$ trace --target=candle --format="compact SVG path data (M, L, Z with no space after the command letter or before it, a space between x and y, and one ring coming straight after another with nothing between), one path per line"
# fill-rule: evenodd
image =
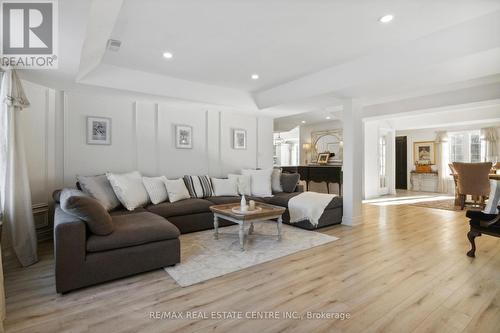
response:
M249 209L251 210L255 210L255 202L254 200L250 200L249 203Z

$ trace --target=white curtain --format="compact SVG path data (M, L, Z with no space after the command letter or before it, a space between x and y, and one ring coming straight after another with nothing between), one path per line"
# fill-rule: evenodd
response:
M6 69L2 74L0 93L0 207L3 214L3 230L18 259L23 266L27 266L37 262L37 241L32 210L31 193L30 188L22 134L20 126L20 112L30 105L24 93L21 83L14 70Z
M487 161L491 161L494 159L498 159L497 141L498 141L496 128L491 127L493 128L482 128L481 131L481 139L485 141L485 156Z
M436 162L438 169L438 175L439 179L438 186L438 191L443 193L447 193L451 190L449 188L449 184L450 176L449 175L450 171L448 166L449 162L449 158L448 137L446 131L437 131L435 140L436 146Z

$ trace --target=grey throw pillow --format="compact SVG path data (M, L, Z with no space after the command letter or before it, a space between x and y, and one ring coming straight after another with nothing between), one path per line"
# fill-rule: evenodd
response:
M77 176L77 179L82 191L96 199L102 204L107 211L110 211L120 206L120 202L115 193L109 181L105 175L98 175L96 176Z
M81 191L73 189L63 189L60 195L60 202L62 210L68 214L72 215L84 221L85 221L91 232L97 235L108 235L114 231L114 226L110 215L100 202Z
M282 173L281 176L281 184L284 192L290 193L294 192L300 179L300 175L297 173Z

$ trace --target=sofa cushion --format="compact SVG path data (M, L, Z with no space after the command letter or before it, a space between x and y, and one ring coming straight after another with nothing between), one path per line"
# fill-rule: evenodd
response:
M120 202L117 197L113 189L106 176L107 175L99 175L95 176L77 176L78 183L83 192L88 194L98 200L105 208L108 211L112 210L120 206Z
M239 203L241 200L241 196L214 196L212 197L206 198L206 200L210 201L215 205L234 203ZM269 203L269 200L273 197L265 197L245 196L247 203L251 200L253 200L257 202L268 203Z
M241 175L229 174L227 178L234 181L237 183L238 191L239 195L251 195L251 176L247 175Z
M113 173L105 173L117 197L124 207L129 210L132 211L139 207L143 207L151 201L142 180L142 175L137 171L121 174Z
M282 172L281 168L274 168L272 171L271 178L271 182L272 192L275 193L283 192L283 189L281 181L281 176Z
M268 203L279 206L284 207L288 207L288 201L293 197L301 193L299 192L295 192L289 193L285 192L281 192L279 193L275 193L273 197L269 198Z
M190 195L188 190L183 179L179 178L180 179L176 179L172 180L168 179L165 182L165 184L167 189L169 201L172 203L190 198Z
M84 221L92 233L99 235L107 235L113 232L114 228L111 216L100 202L84 193L81 191L74 189L63 189L60 196L60 203L63 211Z
M242 169L242 175L246 175L251 177L251 192L253 196L268 197L272 196L271 175L274 169L261 169L257 170L251 169Z
M241 197L237 196L215 196L205 199L209 201L216 205L234 203L239 203L241 199Z
M204 198L208 197L213 196L214 190L213 192L213 187L211 179L208 175L202 176L195 176L185 175L183 178L185 184L190 194L191 198Z
M273 197L269 198L266 198L268 203L275 205L284 207L288 208L288 203L290 199L302 193L300 192L294 192L290 193L284 192L280 192L282 193L276 193ZM325 210L337 208L342 206L342 198L337 196L332 199L332 201L326 206Z
M115 210L109 212L109 213L112 217L122 215L126 215L135 214L141 212L148 212L145 208L141 207L138 208L133 211L130 211L126 209L123 207L122 207Z
M289 193L294 192L300 179L300 175L297 173L282 173L280 178L283 191L283 192L287 192Z
M230 196L237 197L238 195L238 188L237 179L234 178L230 179L225 179L211 178L212 182L213 188L214 191L213 196Z
M186 199L174 202L166 202L156 205L149 205L146 209L151 212L166 218L173 216L187 215L206 212L210 212L209 207L214 204L210 201L203 199L194 198Z
M115 216L113 218L113 222L115 229L113 233L107 236L91 235L87 238L87 252L96 252L105 251L139 245L153 242L179 238L180 231L172 224L160 216L147 212L139 213Z
M159 177L142 177L144 187L145 187L150 199L152 204L158 204L162 202L167 201L168 195L167 189L165 184L167 179L164 175Z

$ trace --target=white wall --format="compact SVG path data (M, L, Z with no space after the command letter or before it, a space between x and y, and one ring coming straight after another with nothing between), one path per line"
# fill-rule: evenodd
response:
M64 94L65 100L64 116L65 120L64 171L64 186L72 185L77 174L99 174L107 171L124 172L136 169L146 175L165 175L169 177L180 177L187 174L221 176L231 172L236 172L243 168L272 167L272 119L243 114L234 114L212 110L197 109L190 107L172 106L166 103L156 103L152 101L135 101L119 96L105 96L68 92ZM86 145L86 116L100 116L112 118L112 146ZM174 144L175 124L189 125L193 127L193 149L177 149ZM235 128L247 130L247 150L232 149L232 130Z
M100 174L108 171L123 172L138 170L145 175L165 175L170 178L179 177L187 174L198 175L224 176L231 172L237 172L243 168L272 168L272 119L243 113L237 113L179 103L174 104L151 98L142 99L119 92L115 94L108 91L104 93L84 91L57 91L28 82L24 82L27 96L32 106L22 113L23 130L34 206L44 206L46 210L43 219L47 220L46 214L51 202L52 191L63 186L74 186L76 175ZM112 119L112 145L86 145L86 116L108 117ZM174 133L175 123L193 126L193 149L175 149ZM232 146L232 132L234 128L247 130L247 150L234 150Z

